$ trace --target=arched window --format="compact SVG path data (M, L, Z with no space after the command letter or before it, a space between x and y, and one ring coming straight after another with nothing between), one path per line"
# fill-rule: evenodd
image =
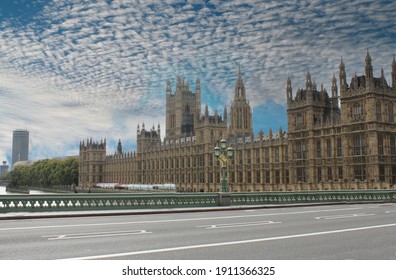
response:
M376 104L376 119L377 121L381 121L381 103L379 100Z
M300 128L303 127L304 123L304 116L302 114L298 114L296 118L296 128Z
M388 106L388 110L389 122L392 123L394 122L394 116L393 103L389 103Z
M353 108L353 112L352 112L354 120L356 118L359 118L362 114L362 108L360 103L354 103Z

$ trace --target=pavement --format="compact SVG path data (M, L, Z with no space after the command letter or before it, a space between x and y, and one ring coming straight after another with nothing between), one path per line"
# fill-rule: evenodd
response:
M200 207L178 208L167 208L145 209L132 209L110 210L96 210L92 211L88 210L78 211L63 211L29 212L18 212L0 213L0 220L30 219L60 218L77 217L100 216L129 215L138 215L176 213L199 212L222 211L245 210L253 209L274 208L300 207L313 206L335 205L346 204L363 204L374 203L372 202L339 202L335 203L311 203L289 204L277 204L255 205L220 206L210 207Z

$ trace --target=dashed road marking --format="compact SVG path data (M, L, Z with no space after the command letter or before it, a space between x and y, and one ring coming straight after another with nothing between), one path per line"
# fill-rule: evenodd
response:
M331 220L336 219L340 219L353 218L357 217L372 216L376 214L359 213L354 213L356 214L347 214L341 215L325 216L315 217L315 219Z
M102 232L82 233L71 234L53 235L46 235L41 237L46 238L50 241L57 240L78 239L90 238L107 237L117 236L136 235L153 233L143 230L133 230L129 231L122 231Z
M221 224L205 225L201 226L197 226L198 228L213 229L233 228L240 227L260 226L264 225L275 224L281 223L282 222L266 221L258 221L256 222L249 222L239 223Z

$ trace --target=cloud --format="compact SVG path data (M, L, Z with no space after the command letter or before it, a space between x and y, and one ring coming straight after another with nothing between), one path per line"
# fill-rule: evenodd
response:
M390 81L390 67L396 39L394 24L396 8L392 0L372 1L327 1L323 0L305 1L261 1L179 0L151 1L65 0L61 1L33 0L29 7L16 1L17 8L0 6L0 89L1 113L6 116L0 131L3 140L0 146L0 160L10 154L12 129L21 128L31 129L32 145L32 156L37 158L65 153L75 153L80 137L125 138L125 142L133 142L137 125L147 119L149 123L164 123L165 87L168 79L175 83L176 74L181 74L193 84L199 76L202 88L202 103L219 110L231 103L238 65L241 64L248 97L254 109L255 132L259 131L262 117L257 114L278 106L284 106L286 78L290 75L294 90L305 85L305 74L309 70L319 87L321 83L330 90L333 73L337 76L340 57L344 58L348 77L363 72L365 51L368 47L373 60L375 75L379 75L380 67L384 67L386 78Z

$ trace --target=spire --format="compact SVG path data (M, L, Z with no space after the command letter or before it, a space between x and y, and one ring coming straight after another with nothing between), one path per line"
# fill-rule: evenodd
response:
M122 147L121 140L119 139L117 147L117 152L118 154L122 154Z
M313 88L313 83L312 83L310 71L308 70L306 77L306 90L309 91L307 90L312 90Z
M343 58L341 56L341 61L339 67L339 72L340 86L341 94L342 94L344 90L345 90L347 86L346 79L345 64L344 66Z
M196 80L196 94L200 94L201 92L200 80L198 77Z
M370 57L368 49L367 48L367 52L365 60L366 64L365 70L366 78L367 79L372 79L373 77L373 69L371 63L371 57Z
M205 117L208 117L209 116L209 112L208 105L206 102L205 109Z
M286 90L287 97L287 101L292 101L292 88L290 76L288 76Z
M393 55L392 70L392 86L395 90L396 86L396 64L395 55Z
M235 88L234 101L238 100L239 99L246 100L246 95L245 88L242 77L241 68L239 64L238 66L238 77Z
M380 85L383 87L387 87L387 83L384 75L384 71L382 67L381 68L381 72L380 81Z
M166 94L169 95L173 94L172 93L171 84L169 79L167 82Z
M333 72L332 85L332 95L333 99L335 97L337 97L338 88L337 87L337 80L334 73Z

